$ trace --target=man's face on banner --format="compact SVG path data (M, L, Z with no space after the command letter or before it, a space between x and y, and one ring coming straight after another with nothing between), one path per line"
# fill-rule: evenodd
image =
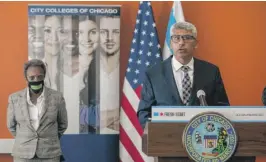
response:
M62 29L62 25L60 17L56 16L48 16L47 18L46 16L44 27L44 34L45 46L45 50L46 54L58 55L60 48L59 39L60 33L61 35L63 31Z
M107 54L108 55L113 55L117 52L119 51L120 45L120 18L114 17L102 17L100 21L100 41L101 47Z
M44 16L30 16L28 20L28 43L29 55L33 57L34 58L42 59L44 56L44 19L45 19Z
M63 30L61 35L60 33L60 37L61 49L64 56L66 55L69 56L74 56L78 55L79 50L78 49L78 39L79 21L78 17L66 16L64 16L63 21Z

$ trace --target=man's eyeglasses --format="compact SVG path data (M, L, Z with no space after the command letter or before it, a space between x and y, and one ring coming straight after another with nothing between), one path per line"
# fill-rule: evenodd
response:
M196 39L191 35L173 35L172 34L171 39L174 43L177 43L181 41L181 39L185 42L191 42Z

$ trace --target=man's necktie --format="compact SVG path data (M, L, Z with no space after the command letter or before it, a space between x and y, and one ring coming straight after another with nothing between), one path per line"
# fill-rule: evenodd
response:
M186 105L190 104L189 103L189 101L191 93L191 82L190 78L188 74L189 67L187 66L182 66L181 69L184 73L184 77L182 81L182 86L183 102Z

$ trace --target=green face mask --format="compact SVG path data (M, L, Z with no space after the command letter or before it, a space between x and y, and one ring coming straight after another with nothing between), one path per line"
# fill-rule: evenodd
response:
M29 82L28 85L31 90L36 94L37 94L41 91L42 91L44 83L43 79L42 81L34 82Z

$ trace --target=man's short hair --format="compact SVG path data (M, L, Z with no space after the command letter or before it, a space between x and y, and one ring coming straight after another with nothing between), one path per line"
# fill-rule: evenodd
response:
M39 68L43 69L44 73L45 76L46 72L46 67L43 61L42 61L38 59L32 59L30 60L24 64L24 75L26 79L27 77L27 71L29 67L41 67Z
M173 35L173 31L175 30L182 29L187 31L191 31L194 38L196 39L197 37L197 31L196 27L192 24L188 22L179 22L175 23L172 27L171 32L171 36Z

